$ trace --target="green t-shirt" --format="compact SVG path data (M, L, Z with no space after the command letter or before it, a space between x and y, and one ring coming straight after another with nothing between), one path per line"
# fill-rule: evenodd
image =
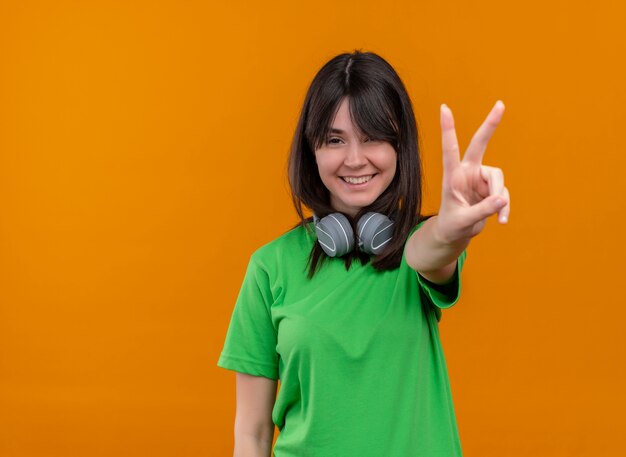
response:
M218 365L229 370L281 380L272 416L280 432L274 448L274 457L408 457L454 457L462 454L446 366L438 329L442 309L456 304L461 290L460 274L466 255L465 251L459 256L454 281L443 287L432 284L407 265L403 256L401 265L393 271L376 271L369 262L365 267L358 260L346 271L343 259L328 258L311 280L307 278L306 263L313 244L317 241L314 234L299 226L257 250L251 257L232 317Z

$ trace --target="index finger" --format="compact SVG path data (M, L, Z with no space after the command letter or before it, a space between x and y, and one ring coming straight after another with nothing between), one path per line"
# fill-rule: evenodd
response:
M442 104L440 110L440 119L442 134L443 169L444 173L453 169L460 165L460 153L454 125L454 121L452 113L450 109L446 104Z
M466 162L479 165L481 162L488 143L491 137L499 124L504 112L505 107L502 101L498 100L484 121L475 133L469 145L463 158L463 162Z

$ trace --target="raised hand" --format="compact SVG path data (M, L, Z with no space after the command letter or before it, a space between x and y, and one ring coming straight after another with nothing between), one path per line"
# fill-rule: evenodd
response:
M437 219L437 235L440 240L446 242L467 241L481 232L489 216L498 213L500 223L507 223L510 211L510 197L508 189L504 185L504 176L501 169L488 166L482 164L483 156L489 141L500 121L504 112L504 103L498 101L474 135L461 161L461 158L451 110L445 105L441 105L441 118L443 161L443 174L441 207Z

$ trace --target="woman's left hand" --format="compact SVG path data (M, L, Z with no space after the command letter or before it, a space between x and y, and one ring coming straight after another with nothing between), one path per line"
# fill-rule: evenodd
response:
M483 165L482 161L488 142L499 123L504 112L504 104L499 100L474 135L461 161L461 158L451 110L445 105L441 105L441 117L443 160L443 174L441 207L437 219L437 236L442 242L451 243L459 241L467 242L482 231L488 217L494 214L499 213L499 222L503 224L508 221L510 210L510 197L508 189L504 185L504 176L501 169Z

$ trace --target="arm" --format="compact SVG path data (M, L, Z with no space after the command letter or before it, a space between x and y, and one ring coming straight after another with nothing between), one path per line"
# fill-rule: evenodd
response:
M274 433L274 424L272 420L272 411L276 397L277 381L260 376L254 376L238 372L236 372L236 413L234 433L235 437L234 457L270 457Z
M469 243L469 239L452 242L447 242L440 237L437 231L437 220L438 216L431 216L418 231L412 234L407 243L405 254L407 264L425 278L431 282L438 284L444 284L451 281L456 269L457 259Z
M510 210L510 198L508 190L504 185L504 176L500 169L482 165L482 158L488 142L500 121L504 110L504 105L498 101L475 134L462 160L461 161L452 113L446 105L441 106L441 118L443 161L442 196L439 214L430 218L409 238L405 251L405 257L408 265L429 281L436 284L445 284L451 280L455 272L457 259L468 245L471 239L482 231L489 216L499 213L499 221L503 224L507 223Z

